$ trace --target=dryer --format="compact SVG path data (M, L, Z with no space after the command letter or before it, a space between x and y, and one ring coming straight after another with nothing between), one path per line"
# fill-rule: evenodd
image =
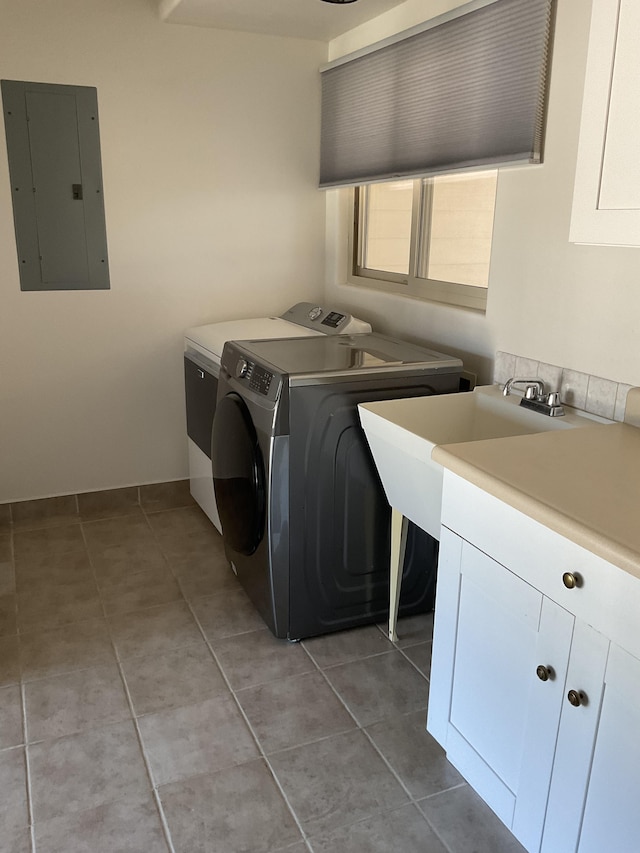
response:
M211 435L213 418L215 410L220 361L224 345L228 340L252 338L261 339L364 333L371 332L371 326L366 322L336 309L326 309L313 303L301 302L293 306L280 316L234 320L193 327L186 331L184 345L184 362L190 490L193 497L221 533L221 527L215 499L211 469Z
M214 483L222 524L226 554L244 588L276 637L296 639L387 619L388 614L390 510L357 415L357 403L458 391L462 364L461 360L379 334L228 342L223 351L212 443ZM405 562L400 613L406 615L431 609L438 543L414 527L423 540Z

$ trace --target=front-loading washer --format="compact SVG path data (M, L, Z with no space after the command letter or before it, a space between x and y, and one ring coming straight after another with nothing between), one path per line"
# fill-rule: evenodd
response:
M213 418L215 410L220 361L224 345L229 340L253 338L262 339L366 333L372 330L367 322L335 309L326 309L313 303L301 302L293 306L280 316L242 319L215 323L189 328L185 334L184 349L184 361L190 491L196 501L218 530L222 532L214 493L211 466L211 435Z
M357 415L357 403L458 391L462 363L459 359L374 333L351 336L227 342L223 351L212 445L213 472L226 554L247 593L276 637L296 639L387 619L388 615L390 532L390 510ZM414 526L416 548L409 545L404 567L400 613L404 615L430 610L437 559L437 542Z

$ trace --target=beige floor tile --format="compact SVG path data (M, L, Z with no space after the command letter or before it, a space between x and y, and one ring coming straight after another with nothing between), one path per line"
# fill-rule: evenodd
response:
M198 775L212 772L249 761L258 756L258 749L252 736L233 699L229 696L218 696L193 705L143 716L138 721L145 751L151 766L155 784L160 785Z
M79 494L78 501L80 515L83 521L97 520L140 514L141 510L138 499L138 487L128 487L117 489Z
M18 685L12 685L0 689L0 750L20 745L24 743L22 720L22 705L21 692Z
M11 515L11 508L10 504L0 504L0 540L4 534L9 532L12 530Z
M148 542L132 542L101 547L99 551L91 553L91 561L95 574L96 580L100 589L118 581L123 581L135 574L154 572L161 576L167 572L167 563L159 548L153 540Z
M109 617L111 632L119 657L123 659L144 655L159 654L181 647L203 642L202 636L185 602L178 601L126 614L116 615Z
M392 716L365 729L377 748L397 774L414 798L419 799L448 789L463 783L463 779L447 759L443 749L426 730L426 714L423 709L409 714Z
M24 828L16 831L4 832L0 835L0 853L32 853L31 832L29 828Z
M95 581L89 576L85 579L66 584L43 584L17 596L18 616L18 627L21 633L30 631L55 627L103 616L102 607Z
M79 520L75 495L70 495L13 503L12 508L13 530L32 530L71 524Z
M13 558L12 540L10 535L0 533L0 562L10 562Z
M302 644L318 665L322 668L339 664L392 650L394 646L381 631L374 625L366 627L329 634L304 640Z
M147 513L185 507L194 506L195 502L190 493L190 484L188 479L178 481L140 486L140 493L141 505Z
M472 789L467 785L421 800L418 805L429 822L452 853L476 853L476 851L491 851L491 853L525 853L524 849L510 832Z
M431 641L433 636L433 625L434 615L432 610L432 612L409 617L405 617L398 620L397 630L398 638L396 645L401 648L414 645L425 642ZM381 626L386 630L387 625Z
M208 647L203 643L198 644L177 649L160 654L128 658L122 662L122 667L135 710L138 715L194 704L211 697L230 693L217 665Z
M274 638L268 628L214 641L210 643L218 662L231 685L232 689L236 690L306 673L315 670L313 663L300 645Z
M300 839L301 835L268 769L262 760L257 760L219 772L163 786L159 792L176 853L207 853L219 850L228 853L272 853Z
M115 664L92 668L31 682L25 685L25 700L28 738L30 742L72 734L130 718L130 710L118 668Z
M139 572L124 577L107 579L101 584L101 597L106 615L130 612L175 601L182 600L182 593L178 584L168 568Z
M403 647L403 654L418 668L425 678L430 679L432 651L432 642L420 643L414 646Z
M221 546L221 537L209 520L198 507L185 508L150 514L148 518L163 552L170 562L203 556Z
M20 678L19 651L19 642L17 636L9 636L0 639L0 687L19 682Z
M389 851L398 851L402 853L449 853L414 805L409 804L395 810L387 811L366 820L340 828L328 833L314 837L310 841L313 853L365 853L389 853Z
M277 681L239 691L236 695L265 753L273 752L313 741L355 728L356 724L319 671Z
M305 832L312 836L364 819L407 802L409 798L361 731L356 730L275 754L269 757L270 764Z
M40 742L29 747L29 759L34 819L37 826L42 821L56 817L98 807L110 802L144 796L149 793L149 783L133 722L122 722L113 725L66 737Z
M91 557L103 553L109 547L127 545L152 546L154 542L153 536L147 520L141 512L137 514L102 520L84 522L82 526Z
M74 552L85 552L85 545L80 524L72 524L63 526L27 531L19 531L14 534L14 556L16 561L52 557Z
M93 574L88 555L84 550L56 555L42 554L34 558L17 560L15 568L16 576L16 589L19 594L30 592L38 592L44 587L74 583L82 581L93 580Z
M13 594L7 594L0 597L0 638L17 634L17 597Z
M20 636L20 654L23 679L28 680L42 678L91 667L113 663L115 657L105 619L94 619L50 630L27 633Z
M192 599L191 604L193 611L208 639L214 640L265 628L264 621L242 588L220 592L210 597Z
M36 846L38 853L117 853L167 853L168 849L156 805L150 794L106 804L94 808L39 823L35 827Z
M228 562L224 553L220 554L208 552L181 560L177 559L170 562L171 570L180 585L182 592L186 599L190 601L216 594L241 589L240 585Z
M149 515L149 523L159 537L183 537L189 534L208 533L211 543L222 546L222 538L209 519L198 506L194 505L189 507L175 509Z
M330 682L360 724L364 726L385 718L421 709L426 709L428 698L428 682L397 650L384 654L325 669L325 673Z
M9 594L14 594L16 591L15 572L13 562L9 561L4 562L0 561L0 597Z
M27 790L25 756L23 747L0 752L0 814L0 839L7 833L16 833L29 825L29 819L27 801Z

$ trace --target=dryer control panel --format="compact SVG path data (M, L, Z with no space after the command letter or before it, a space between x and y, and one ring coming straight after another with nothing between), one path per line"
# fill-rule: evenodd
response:
M235 373L236 378L246 380L249 388L267 397L274 374L253 362L249 361L240 356L236 362Z
M259 362L252 359L244 352L240 350L237 342L228 342L224 348L221 363L221 372L229 375L239 387L240 393L252 392L270 402L275 402L278 396L278 392L282 379L281 375L273 372Z

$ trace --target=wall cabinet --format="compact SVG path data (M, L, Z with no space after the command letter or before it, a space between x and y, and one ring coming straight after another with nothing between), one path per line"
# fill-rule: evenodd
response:
M640 747L634 744L640 720L640 687L639 632L630 618L640 605L640 582L454 475L446 472L431 684L427 728L446 749L448 757L529 851L594 853L610 848L618 853L635 852L640 831L637 803L640 798ZM623 600L622 630L609 630L616 616L610 609ZM567 572L579 582L570 590L562 581Z
M591 24L570 235L571 242L640 246L640 84L640 53L637 49L637 35L640 30L640 6L636 0L593 0Z

